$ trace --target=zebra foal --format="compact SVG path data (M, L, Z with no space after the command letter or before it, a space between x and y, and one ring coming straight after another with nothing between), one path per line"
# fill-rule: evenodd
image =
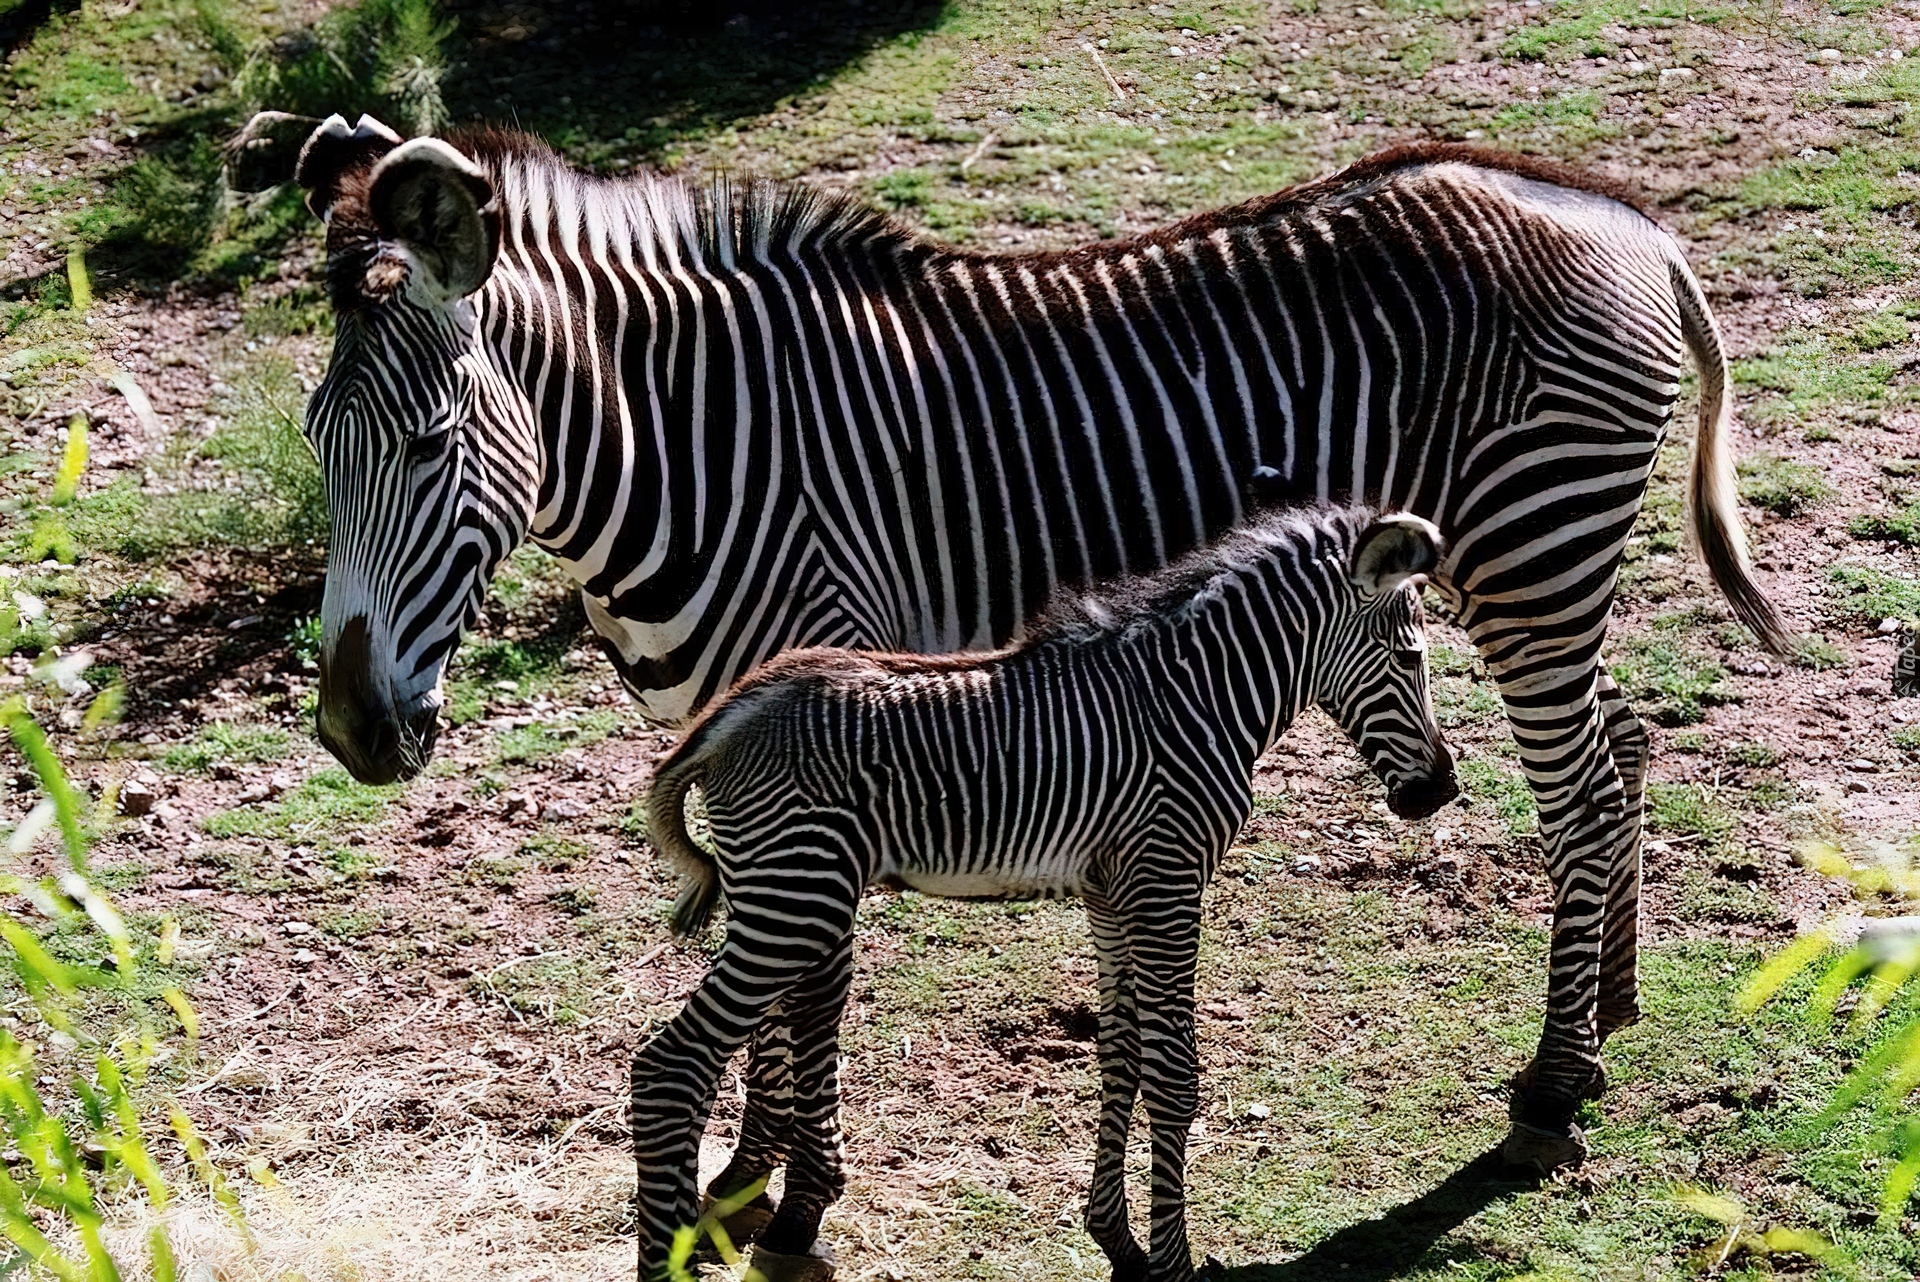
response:
M694 1221L697 1144L722 1066L741 1045L777 1043L793 1062L785 1197L756 1244L756 1265L772 1279L825 1277L814 1251L822 1213L844 1188L837 1117L837 1033L851 977L853 920L863 888L876 882L958 897L1082 897L1099 953L1101 1123L1087 1225L1121 1278L1181 1282L1194 1276L1184 1221L1183 1150L1198 1105L1193 996L1202 891L1250 811L1252 766L1310 701L1328 710L1367 757L1402 816L1426 816L1456 795L1452 763L1431 711L1417 584L1440 561L1441 536L1421 517L1325 507L1274 514L1153 576L1077 602L1047 619L1024 646L980 656L931 657L825 648L790 652L738 683L661 767L646 806L651 841L690 878L674 914L676 930L699 931L723 890L731 911L724 943L707 978L633 1063L633 1135L639 1171L640 1275L658 1277L675 1227ZM1128 1228L1123 1151L1137 1094L1151 1118L1153 1160L1150 1250L1143 1251ZM683 800L695 784L703 790L718 858L689 841ZM765 1177L744 1145L718 1183L730 1192Z

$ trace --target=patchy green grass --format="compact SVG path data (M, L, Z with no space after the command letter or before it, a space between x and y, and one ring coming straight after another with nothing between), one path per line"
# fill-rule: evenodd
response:
M218 763L245 764L281 761L290 753L291 735L277 727L217 721L203 726L189 742L168 747L160 754L160 762L169 769L186 772L205 772Z
M1761 357L1734 361L1731 368L1736 382L1764 394L1753 404L1742 409L1743 416L1758 424L1802 423L1847 408L1876 408L1888 403L1899 363L1883 357L1865 358L1835 352L1831 344L1820 338L1803 334L1788 337Z
M1737 702L1740 694L1729 684L1726 669L1716 660L1671 635L1622 637L1615 645L1615 658L1609 670L1641 715L1661 726L1683 726L1703 720L1709 707Z
M1828 567L1827 578L1837 591L1830 598L1830 610L1837 618L1870 623L1889 617L1920 623L1920 583L1909 576L1871 566L1843 564Z
M1655 0L1651 4L1632 0L1554 0L1540 10L1540 22L1523 26L1506 38L1499 51L1506 57L1524 60L1557 62L1576 57L1604 57L1618 53L1618 46L1603 36L1607 28L1616 26L1632 30L1676 27L1687 21L1712 24L1723 22L1735 12L1733 8L1708 5L1694 6L1686 0Z
M1920 545L1920 498L1890 516L1862 513L1850 518L1847 529L1854 537L1866 540L1876 540L1909 545Z
M1737 465L1740 495L1743 500L1781 516L1792 516L1833 497L1834 489L1817 467L1784 458L1763 451L1741 459Z
M342 769L330 767L317 772L294 787L277 802L255 806L244 806L209 815L203 826L212 837L252 837L294 842L328 842L348 828L370 825L381 819L388 804L399 796L401 785L374 786L357 783Z
M1538 822L1531 786L1519 772L1497 762L1476 756L1458 762L1458 775L1462 791L1471 806L1488 810L1503 823L1511 836L1522 836L1537 830Z
M569 747L583 746L604 738L619 727L625 719L621 713L613 710L597 710L584 713L574 719L541 723L505 731L496 740L497 757L504 764L528 764L553 755Z
M1737 816L1711 789L1701 784L1652 782L1648 785L1646 795L1646 824L1652 832L1696 838L1702 843L1703 849L1716 852L1724 847L1737 826Z

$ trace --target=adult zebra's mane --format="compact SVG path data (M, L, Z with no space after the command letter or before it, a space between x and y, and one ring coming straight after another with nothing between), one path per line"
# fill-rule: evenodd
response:
M591 207L683 263L726 272L743 263L775 261L800 248L854 251L900 260L961 258L1043 269L1051 264L1192 240L1223 227L1265 223L1317 206L1332 207L1408 168L1453 162L1589 192L1640 208L1634 191L1608 179L1547 160L1452 143L1417 143L1390 148L1329 175L1235 205L1208 210L1132 237L1092 242L1064 250L997 252L942 245L864 202L855 194L822 190L799 183L752 179L738 184L723 175L705 182L643 170L628 175L602 176L580 171L537 137L516 130L484 127L453 133L446 140L495 174L509 206L520 178L536 178L543 191L571 191L576 209ZM337 301L351 306L378 237L365 213L364 173L345 182L329 230L329 271Z

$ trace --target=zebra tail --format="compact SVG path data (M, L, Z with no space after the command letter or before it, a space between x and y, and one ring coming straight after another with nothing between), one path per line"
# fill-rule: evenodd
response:
M1688 509L1691 535L1715 583L1741 622L1754 631L1768 651L1782 656L1794 650L1796 640L1754 579L1748 557L1746 534L1738 510L1734 460L1728 442L1733 407L1727 365L1718 328L1694 275L1677 254L1671 272L1687 345L1700 375L1699 422L1691 462Z
M670 918L671 931L680 938L696 938L706 931L721 891L718 869L713 857L694 842L686 829L685 796L703 773L704 761L695 744L689 742L664 763L645 802L649 838L654 847L681 872L685 881Z

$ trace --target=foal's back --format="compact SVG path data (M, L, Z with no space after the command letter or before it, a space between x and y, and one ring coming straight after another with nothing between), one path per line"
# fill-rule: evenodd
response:
M922 656L818 650L791 653L762 669L714 719L713 731L734 748L708 778L708 807L722 848L750 849L738 839L760 822L749 799L734 796L730 776L758 791L766 786L766 765L780 758L792 763L788 786L805 806L839 816L861 834L865 876L948 896L1028 897L1078 894L1093 861L1120 848L1154 796L1153 726L1160 714L1151 686L1140 681L1132 650L1117 637L1059 640L983 656Z

